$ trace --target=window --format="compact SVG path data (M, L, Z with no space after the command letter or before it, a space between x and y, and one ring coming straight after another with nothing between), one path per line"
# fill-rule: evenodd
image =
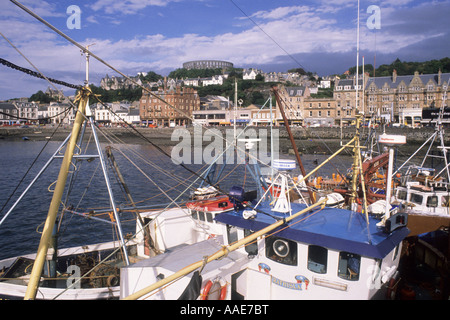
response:
M441 200L443 208L444 207L450 207L450 196L442 196Z
M202 221L205 221L205 213L202 211L200 211L192 210L192 214L191 214L194 219Z
M277 237L271 236L265 238L265 242L266 256L267 258L272 260L283 264L297 266L297 243L293 241Z
M338 276L343 279L355 281L359 280L360 264L361 257L359 255L347 252L340 252L339 257L338 272Z
M422 204L423 198L423 196L418 194L412 193L410 199L411 202L418 204Z
M238 241L238 239L237 228L233 226L227 225L227 232L228 244L231 244Z
M394 250L394 252L392 260L395 261L398 255L400 246L398 245L397 245Z
M407 198L407 192L404 190L398 190L397 194L397 198L400 200L406 200Z
M255 241L249 244L245 247L245 251L247 252L249 256L256 256L258 252L258 246L256 240ZM244 229L244 237L250 236L250 235L254 233L253 231L246 229Z
M429 196L427 199L427 201L426 206L429 207L437 207L438 205L438 197L436 196Z
M214 222L213 217L213 213L208 211L206 213L206 221L212 223Z
M313 271L313 272L323 274L327 272L327 256L328 250L325 248L319 246L313 245L309 245L308 250L308 264L307 266L308 270Z

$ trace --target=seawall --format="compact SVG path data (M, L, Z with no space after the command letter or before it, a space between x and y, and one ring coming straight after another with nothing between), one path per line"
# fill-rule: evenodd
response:
M339 147L341 139L345 142L352 138L355 133L355 128L351 127L343 128L311 128L293 127L292 132L298 148L301 152L308 153L330 153L330 150L334 151ZM104 136L111 136L124 143L141 144L149 143L148 140L160 146L169 146L179 144L180 135L174 134L177 138L172 138L173 130L181 129L189 131L192 140L194 136L194 127L182 128L142 128L138 127L135 131L129 128L117 128L100 127L98 136L101 142L107 142ZM57 141L63 141L70 132L71 128L70 126L59 127L57 131L55 127L48 126L44 127L31 127L27 128L13 127L0 127L0 139L5 140L21 140L25 139L33 141L42 141L50 139ZM401 148L410 148L413 150L419 146L429 138L434 133L434 128L429 127L417 128L399 128L389 127L384 130L388 134L393 134L406 135L407 139L407 146ZM285 152L292 148L286 129L283 126L279 127L273 127L279 131L279 143L281 151ZM224 138L233 131L233 127L210 127L220 130ZM361 128L361 144L367 139L368 133L368 128ZM268 133L270 132L268 127L248 127L255 130L258 135L258 130L264 130ZM445 135L445 140L450 142L450 135L447 131ZM87 128L86 134L90 135L91 129ZM203 140L203 144L208 144L212 142ZM381 133L383 129L379 128L378 132Z

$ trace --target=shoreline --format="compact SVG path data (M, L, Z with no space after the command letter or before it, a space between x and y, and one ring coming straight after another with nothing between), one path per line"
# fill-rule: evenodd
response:
M136 144L148 144L147 138L153 143L162 146L174 146L180 143L179 136L175 134L176 138L172 139L172 135L175 130L183 129L190 133L193 141L194 130L198 130L191 126L187 128L182 127L168 128L155 128L135 127L140 135L130 128L114 127L100 127L98 135L100 142L104 143L108 142L103 135L113 135L115 138L123 143ZM310 154L330 154L339 148L341 144L341 129L336 127L324 128L325 127L313 128L292 127L292 133L298 149L301 153ZM61 127L56 131L56 126L19 128L21 127L0 127L0 141L17 141L21 140L34 141L47 141L50 136L52 141L63 141L71 131L71 126L66 125ZM396 128L390 127L385 129L387 134L392 134L405 135L407 138L407 144L400 147L403 152L413 152L433 134L434 128L427 127L414 129L410 128ZM279 135L279 147L281 152L288 152L292 151L292 147L284 126L274 127L274 129L278 129ZM344 142L350 140L355 134L355 127L342 128L342 139ZM224 127L208 127L205 129L219 129L225 138L227 130L233 130L233 127L228 126ZM362 128L360 137L362 145L367 138L368 128ZM269 133L270 127L248 127L247 129L255 129L257 134L261 130L265 130ZM446 141L450 139L450 135L447 132L444 137ZM207 141L203 141L203 145L207 145L211 143L211 139ZM88 126L86 133L90 136L91 130Z

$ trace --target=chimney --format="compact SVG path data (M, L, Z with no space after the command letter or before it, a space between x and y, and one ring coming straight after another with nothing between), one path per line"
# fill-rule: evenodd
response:
M397 77L397 72L394 68L393 73L392 79L393 83L396 83Z
M441 69L439 69L438 76L438 85L441 85L442 83L442 74Z

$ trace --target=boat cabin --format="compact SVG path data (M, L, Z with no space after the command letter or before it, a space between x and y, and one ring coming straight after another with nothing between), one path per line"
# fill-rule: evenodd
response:
M428 187L418 182L410 182L405 186L400 186L396 188L395 197L405 208L408 213L424 215L433 215L450 217L450 195L446 188L440 187Z
M400 228L388 234L375 225L380 221L370 217L369 225L360 213L334 208L323 208L309 213L305 216L293 221L238 251L249 256L249 261L245 269L234 275L232 283L236 283L233 293L234 298L257 299L368 299L384 297L387 282L392 278L397 269L400 257L401 243L408 233L407 228ZM250 219L243 218L242 212L228 212L222 214L216 219L226 225L225 244L231 243L273 222L276 215L268 205L260 207L261 213ZM293 211L299 211L307 206L300 204L291 204Z
M201 271L201 278L196 280L196 273L191 273L147 298L152 299L178 299L186 289L195 281L201 289L200 299L210 298L211 286L219 286L221 294L216 298L237 300L242 299L367 299L384 298L389 281L394 278L399 263L402 240L410 233L406 227L400 227L392 231L386 231L376 225L380 220L370 217L368 223L364 216L359 213L341 209L324 207L319 209L314 209L250 243L228 254L222 259L206 264ZM223 212L217 215L214 222L206 222L208 227L219 226L223 229L216 237L171 247L163 253L121 269L121 297L125 297L174 273L193 262L200 261L220 249L272 224L276 221L306 208L304 204L290 203L290 212L284 213L273 211L270 202L261 202L256 210L240 208ZM158 223L173 237L175 232L180 234L189 229L171 224L170 217L166 216L166 221Z

